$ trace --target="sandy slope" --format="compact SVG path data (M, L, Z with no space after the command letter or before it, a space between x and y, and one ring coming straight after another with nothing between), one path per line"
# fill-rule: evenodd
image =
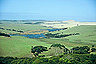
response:
M42 25L48 27L59 28L72 27L82 25L96 25L96 22L78 22L73 20L70 20L66 21L48 21L50 22L47 21L40 25Z

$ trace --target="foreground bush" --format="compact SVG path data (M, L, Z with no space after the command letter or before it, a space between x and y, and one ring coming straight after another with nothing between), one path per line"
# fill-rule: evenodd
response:
M6 64L96 64L96 53L95 55L91 54L81 54L83 55L79 54L68 54L64 55L54 56L50 58L33 57L34 58L24 58L10 57L0 57L0 62Z
M76 54L89 54L90 52L89 53L90 48L88 46L85 46L81 47L75 47L70 50L73 50L73 53Z

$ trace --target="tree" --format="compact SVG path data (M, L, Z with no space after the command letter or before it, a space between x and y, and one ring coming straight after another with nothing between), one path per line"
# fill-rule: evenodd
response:
M0 36L3 36L10 37L10 35L3 33L0 32Z
M65 46L60 44L53 44L49 47L51 48L52 47L59 47L60 49L65 48Z
M94 47L94 45L91 46Z
M94 48L90 49L92 50L92 52L96 51L96 49Z
M84 47L75 47L70 50L74 50L72 51L76 54L89 54L91 52L87 52L91 49L87 46L82 46Z
M60 44L52 44L49 49L51 50L47 51L49 52L51 56L56 56L63 53L66 54L67 54L67 52L71 53L69 51L64 45ZM50 52L48 51L52 51L53 52Z
M31 50L31 54L32 52L35 57L39 55L39 53L43 52L44 51L48 51L47 48L48 47L38 46L32 47L34 46L32 46Z

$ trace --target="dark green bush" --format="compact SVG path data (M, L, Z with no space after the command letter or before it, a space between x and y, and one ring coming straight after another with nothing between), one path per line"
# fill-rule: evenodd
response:
M73 53L76 54L89 54L91 52L87 52L91 49L87 46L82 46L84 47L75 47L70 50L73 50Z
M47 48L48 47L39 46L35 46L34 49L32 45L31 52L32 53L36 56L40 55L38 54L44 51L48 51Z
M54 56L49 58L45 58L41 57L43 58L38 57L28 58L18 58L16 59L13 57L14 58L10 57L0 57L0 63L9 64L96 64L96 54L67 54L65 55L64 55L60 56L62 55L56 56ZM68 59L68 56L72 58L73 59Z
M95 52L96 50L95 48L90 49L93 51L91 52Z

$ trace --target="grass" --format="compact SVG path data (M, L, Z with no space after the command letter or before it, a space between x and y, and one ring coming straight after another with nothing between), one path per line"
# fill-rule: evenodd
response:
M25 32L26 31L38 30L43 29L49 29L51 28L44 27L40 25L32 24L33 25L27 24L17 24L13 23L11 24L0 24L0 27L2 27L6 29L10 29L21 30ZM6 30L4 30L0 29L0 32L12 33L16 33L17 32Z
M49 44L52 44L59 43L64 45L69 49L73 48L71 47L82 46L87 46L91 47L93 44L80 43L73 42L65 39L63 37L62 39L58 38L53 38L49 39L35 39L41 42L45 42Z
M19 33L15 31L4 30L0 29L0 32L7 33Z
M78 26L70 28L66 30L63 30L52 32L49 33L62 33L63 31L63 34L67 34L80 33L80 35L75 35L62 38L65 39L65 38L69 39L69 41L80 43L83 44L81 43L92 44L96 44L96 25L80 25L82 26Z
M46 42L40 42L34 39L31 39L20 36L13 36L12 38L8 38L6 37L0 36L0 56L11 56L15 57L13 56L18 57L23 57L27 56L27 57L31 55L30 50L31 52L31 46L36 46L40 45L48 47L51 45L49 44L44 43Z
M15 57L13 56L18 57L28 57L32 54L30 53L31 49L31 46L39 46L40 45L45 46L49 48L51 44L58 43L64 44L68 49L69 49L76 46L84 46L80 44L71 43L67 41L64 41L64 39L31 39L21 36L13 36L10 38L1 36L0 39L0 56L11 56ZM50 50L51 53L53 52L54 51ZM46 56L47 55L46 53L48 52L45 52ZM48 54L49 56L50 54L50 53Z
M31 55L30 50L31 52L31 46L38 46L40 45L45 46L49 48L51 44L59 43L64 45L69 49L71 49L73 47L80 46L84 46L86 45L90 47L93 45L96 45L96 25L80 25L82 26L78 26L67 29L68 30L63 30L51 32L49 33L62 33L63 31L63 34L68 34L73 33L71 34L76 33L80 33L80 35L75 35L62 38L56 38L44 39L46 38L38 39L32 39L21 36L11 36L11 38L7 38L7 37L0 36L0 56L6 56L21 57L27 57ZM6 29L13 29L27 31L35 30L44 29L50 29L48 28L44 27L40 25L37 25L33 24L35 25L31 24L33 25L28 24L24 24L21 22L13 22L7 23L7 21L3 23L2 21L3 24L0 24L0 27L4 27ZM11 33L17 33L17 32L5 30L1 30L0 28L0 32ZM48 52L44 52L44 54L48 53L49 56L51 54L47 51ZM53 53L53 50L50 50L51 53ZM95 53L91 53L94 54L96 53L96 52L93 52Z
M96 54L96 52L91 52L91 54Z

